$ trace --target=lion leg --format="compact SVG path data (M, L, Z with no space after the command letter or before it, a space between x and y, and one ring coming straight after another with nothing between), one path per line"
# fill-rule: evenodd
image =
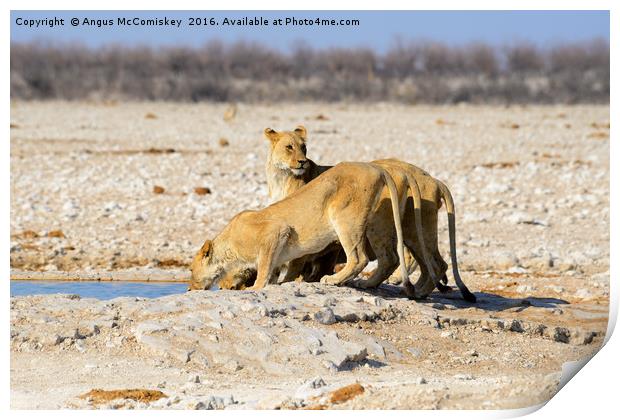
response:
M437 272L440 276L439 277L443 284L440 284L437 286L439 291L442 293L446 293L452 291L452 287L447 286L448 281L447 274L448 265L439 252L438 251L433 254L433 260L437 267Z
M357 276L369 262L368 258L365 254L363 248L356 248L347 253L347 262L341 271L332 275L323 276L320 281L322 284L337 285L342 285L348 281L351 280Z
M364 268L368 263L369 259L366 253L365 240L365 236L363 232L352 231L346 227L348 218L343 217L343 221L334 223L337 235L346 255L346 263L342 270L334 274L325 276L321 278L321 283L332 285L341 285L357 276Z
M342 248L341 248L339 244L337 250L328 252L311 259L305 265L302 276L303 277L302 281L309 283L317 282L321 280L321 277L331 275L329 274L334 274L334 269Z
M311 269L309 274L308 277L308 282L318 282L323 276L332 274L333 270L330 271L332 272L324 272L323 267L322 267L320 262L314 261L313 261L311 265Z
M419 265L413 256L410 250L406 247L405 248L405 256L407 272L411 274L417 269Z
M448 266L441 256L438 251L433 251L428 251L431 255L431 260L432 268L437 276L441 281L441 283L435 284L426 268L420 264L421 274L415 284L416 289L424 291L428 294L436 287L441 293L447 293L453 290L451 287L447 285L448 280L446 272L448 268Z
M264 287L269 284L274 276L276 266L276 262L281 251L288 239L290 232L290 228L287 226L279 226L274 234L266 235L263 239L265 242L264 246L260 249L257 261L257 273L256 280L253 286L249 287L248 290L256 290Z
M434 283L426 267L420 266L421 270L421 274L415 284L415 289L419 291L420 296L425 296L431 293L435 287L442 293L447 293L452 291L452 287L446 285L448 280L446 275L447 265L438 253L437 255L433 255L431 262L433 266L434 271L438 276L442 282L437 284Z
M413 274L419 265L413 256L412 252L405 245L404 253L406 264L407 274ZM388 281L392 284L400 284L402 281L402 277L401 270L399 266L390 274Z
M258 260L258 267L256 280L253 286L249 287L248 290L257 290L263 288L270 283L272 278L274 277L273 272L273 256L260 256Z
M420 244L415 241L407 241L407 246L411 251L414 257L418 262L421 274L414 286L418 298L423 298L429 295L434 289L435 285L429 272L429 268L425 264L421 263L422 259L421 254L422 252ZM409 285L405 284L405 291L409 297L408 289ZM434 258L431 258L431 263L434 263ZM416 296L409 296L414 297Z
M446 286L448 280L446 273L448 266L442 257L438 249L438 233L437 229L438 221L438 206L432 203L424 202L423 207L423 230L422 234L426 248L426 252L431 258L432 269L437 278L441 281L434 284L427 267L420 263L421 274L415 284L415 288L420 292L421 296L430 294L435 287L442 293L446 293L452 290L450 287ZM415 258L418 263L422 262L421 255L422 250L418 243L409 242L408 246L410 245Z
M361 279L354 282L354 286L366 289L367 288L376 288L384 281L385 281L394 270L399 267L399 261L397 253L393 246L393 242L386 243L386 241L369 232L368 238L371 246L375 253L377 261L377 267L368 279Z
M280 283L284 283L298 280L308 260L304 257L299 258L289 262L286 267L287 267L284 277Z
M320 275L317 280L317 275L320 271L320 264L316 259L312 259L306 262L303 268L300 281L305 282L315 282L320 280Z

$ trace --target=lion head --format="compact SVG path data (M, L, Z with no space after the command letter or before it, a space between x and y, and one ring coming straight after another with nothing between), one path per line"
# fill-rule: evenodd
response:
M223 252L224 255L216 256L214 252L214 241L207 240L195 256L190 266L191 274L188 291L197 290L205 290L217 287L224 289L242 290L251 286L256 278L256 269L252 266L239 261L227 252Z
M191 278L188 290L204 290L209 289L221 279L225 272L223 265L217 263L213 255L213 250L212 241L206 240L202 247L195 256L190 266L191 272Z
M270 128L264 129L264 134L270 143L270 155L269 159L272 165L284 171L291 173L296 176L302 176L310 164L306 156L306 144L307 132L304 126L299 126L292 131L288 131L278 132Z

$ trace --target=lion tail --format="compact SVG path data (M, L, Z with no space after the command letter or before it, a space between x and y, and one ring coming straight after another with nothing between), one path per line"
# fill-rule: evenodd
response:
M404 254L404 245L401 214L400 211L401 206L399 201L398 192L394 181L388 172L383 168L377 165L372 165L380 171L383 180L389 191L393 216L397 235L397 251L399 259L403 284L405 284L409 281Z
M456 230L455 223L455 208L452 196L447 186L439 180L435 180L441 192L442 197L446 205L446 209L448 218L448 224L450 248L451 262L453 274L456 283L464 299L470 302L476 302L476 297L468 289L459 275L456 251L456 243L455 234Z
M436 287L440 288L440 281L435 273L434 266L428 254L423 234L421 203L421 195L418 183L414 177L407 173L406 176L408 185L412 195L414 208L414 222L417 235L417 239L421 248L423 260Z

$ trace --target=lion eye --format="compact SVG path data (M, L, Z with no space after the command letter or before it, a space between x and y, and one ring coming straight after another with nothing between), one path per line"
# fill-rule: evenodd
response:
M291 145L287 145L286 148L287 150L291 151L293 150L293 146Z
M306 148L305 144L301 146L301 149L304 154L306 153Z

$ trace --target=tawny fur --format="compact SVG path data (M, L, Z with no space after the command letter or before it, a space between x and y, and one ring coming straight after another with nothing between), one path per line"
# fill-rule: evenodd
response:
M281 200L293 193L331 167L332 166L318 166L306 157L306 128L299 125L294 131L277 132L271 128L264 129L264 135L270 143L269 155L266 164L266 168L269 196L272 203Z
M366 239L374 249L393 249L396 243L400 263L404 266L403 239L400 210L405 207L406 194L399 194L395 184L387 171L377 165L350 162L337 165L329 171L324 173L286 198L259 211L245 211L236 215L215 239L206 241L191 264L192 277L189 290L207 289L225 278L242 278L252 270L256 270L256 280L251 289L259 289L273 281L277 268L286 263L321 251L334 242L339 241L345 252L347 259L345 267L337 273L321 278L322 283L340 285L355 278L367 264ZM379 208L390 210L392 216L389 228L372 229L386 221L375 219ZM289 269L287 275L294 276L294 270ZM391 234L394 230L396 234L396 242ZM420 201L413 203L419 209Z
M442 205L442 200L446 201L446 208L449 220L450 251L454 278L465 299L475 302L475 298L463 283L458 272L456 253L454 213L454 204L448 188L440 181L432 177L425 171L413 165L394 159L386 159L373 162L387 170L395 180L402 175L411 177L419 186L422 200L421 209L421 233L416 222L410 196L410 203L405 211L403 225L407 249L413 254L421 269L421 274L415 285L416 297L425 297L437 286L441 291L446 288L437 281L439 277L445 278L445 273L448 267L438 250L438 212ZM266 171L270 197L275 202L293 193L320 174L328 170L331 166L321 166L308 159L306 153L307 131L302 125L291 132L277 132L269 128L265 130L265 135L271 144L266 165ZM381 274L356 283L360 287L378 287L377 279L385 277ZM416 240L421 234L424 238L425 250L431 257L431 267L424 263L421 241ZM408 281L403 284L408 295L412 297L414 292ZM390 217L388 213L384 212L377 217ZM386 256L393 262L394 256ZM301 167L298 162L304 162ZM292 168L298 168L294 172Z

